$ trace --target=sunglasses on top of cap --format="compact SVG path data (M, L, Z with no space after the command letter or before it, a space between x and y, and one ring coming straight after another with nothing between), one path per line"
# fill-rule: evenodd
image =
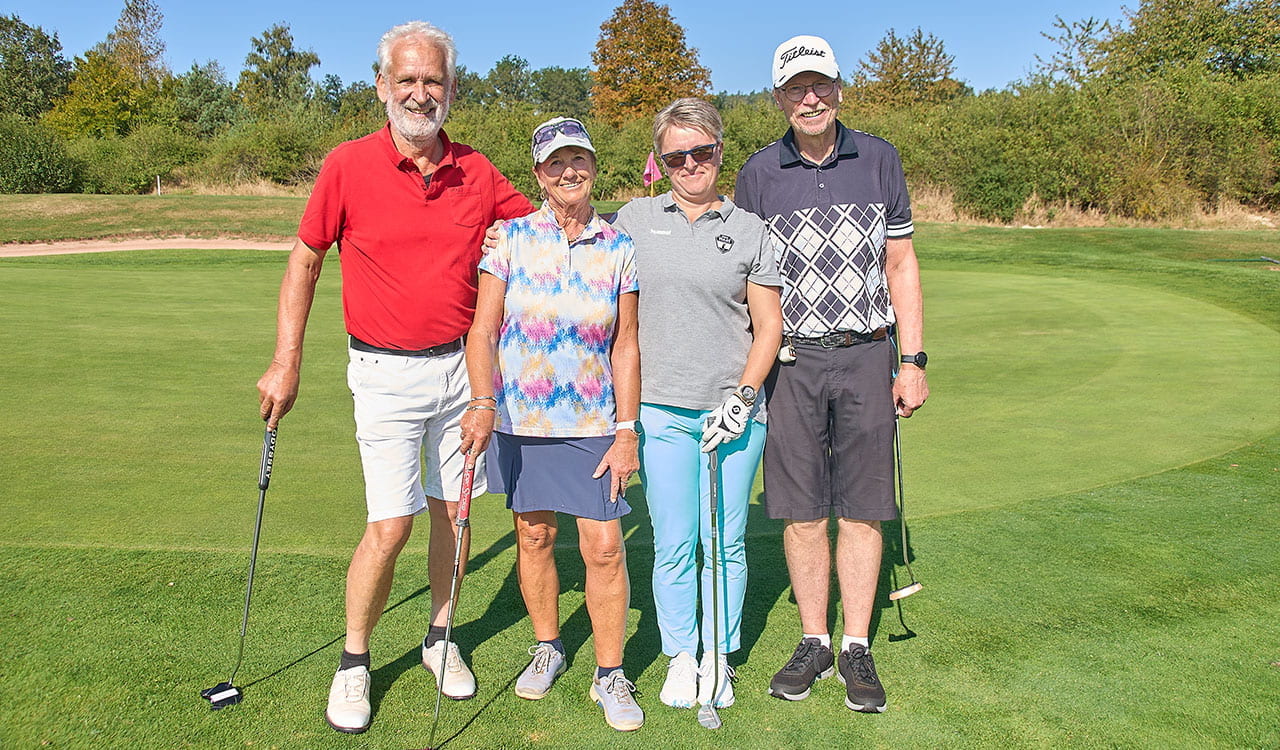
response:
M589 138L583 125L575 120L567 120L544 126L536 131L533 138L535 145L542 145L553 140L558 133L571 137L580 137Z
M836 85L834 81L828 80L822 80L809 85L799 85L799 84L787 86L780 89L788 100L792 102L799 102L803 100L808 90L812 90L818 98L824 98L830 95L835 89Z
M685 165L687 156L691 156L696 164L708 163L714 156L718 144L713 143L699 146L690 149L670 152L662 154L659 157L669 169L678 169Z

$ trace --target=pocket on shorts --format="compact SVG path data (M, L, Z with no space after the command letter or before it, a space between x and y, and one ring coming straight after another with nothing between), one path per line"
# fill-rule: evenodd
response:
M367 391L376 380L377 368L377 362L373 359L374 355L350 350L347 372L347 382L349 390L354 394L358 391Z

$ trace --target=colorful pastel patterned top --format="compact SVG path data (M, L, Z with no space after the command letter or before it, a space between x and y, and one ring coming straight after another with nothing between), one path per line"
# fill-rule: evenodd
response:
M503 318L500 329L494 382L498 409L496 430L522 436L574 438L613 435L616 414L610 356L620 294L638 291L633 241L595 214L576 241L569 242L557 223L550 208L545 202L539 210L525 217L504 222L496 248L482 259L478 268L506 281Z

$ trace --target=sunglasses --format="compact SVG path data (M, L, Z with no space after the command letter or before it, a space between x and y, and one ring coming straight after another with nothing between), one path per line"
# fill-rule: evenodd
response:
M566 120L545 126L536 131L533 136L534 147L540 146L553 140L558 133L571 137L580 137L590 139L584 126L576 120Z
M687 156L691 156L696 164L708 163L714 156L718 144L713 144L700 145L691 149L670 152L662 154L659 157L669 169L677 169L685 165Z
M785 97L790 101L795 102L799 102L803 100L808 90L812 90L818 98L824 98L830 95L835 89L836 84L832 81L820 81L808 86L800 85L792 85L781 89Z

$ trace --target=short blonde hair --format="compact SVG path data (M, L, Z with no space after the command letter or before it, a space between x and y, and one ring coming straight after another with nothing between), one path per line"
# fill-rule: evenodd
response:
M676 126L700 130L712 136L718 144L723 138L723 122L717 109L707 101L691 97L678 99L665 107L655 117L653 125L653 138L655 153L662 153L661 141L669 127Z

